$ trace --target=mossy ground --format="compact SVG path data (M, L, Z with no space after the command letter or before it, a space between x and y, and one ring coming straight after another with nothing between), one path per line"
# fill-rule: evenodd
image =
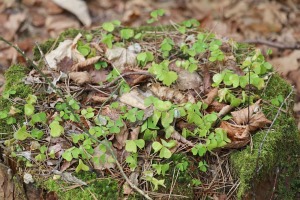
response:
M57 180L49 179L41 183L41 186L48 191L55 191L59 198L65 200L83 200L81 199L88 200L101 199L105 200L116 199L119 197L120 190L119 192L118 184L116 181L109 178L97 178L96 174L92 172L81 172L76 174L77 178L78 178L86 182L89 182L88 186L79 187L65 191L66 188L71 185L61 180Z
M29 69L23 66L19 65L12 65L5 73L6 82L5 84L5 88L3 92L4 93L11 92L9 91L14 91L15 94L11 94L8 99L6 99L1 96L0 99L0 106L1 110L4 110L9 111L12 105L18 109L22 110L23 112L23 106L20 104L16 104L11 101L16 97L22 99L26 98L28 94L32 93L32 89L29 85L25 85L23 79L29 71ZM6 122L6 119L0 119L0 133L12 134L13 128L12 130L12 125L8 125ZM21 124L24 120L23 115L24 114L20 113L14 116L19 124Z
M232 168L241 181L238 192L238 197L241 198L247 196L251 196L251 192L256 193L256 187L259 183L264 181L268 176L273 177L273 182L275 181L276 173L279 175L277 180L278 184L275 194L280 199L294 199L297 192L297 186L299 189L299 179L300 175L298 170L300 166L299 162L300 142L299 133L297 129L291 109L292 108L290 99L288 105L284 108L288 111L287 113L281 112L267 136L267 129L257 133L252 137L253 147L249 146L245 149L240 151L237 151L231 155ZM291 86L276 74L270 80L267 88L262 96L263 99L268 100L274 98L280 94L286 97L292 90ZM263 109L269 119L274 119L279 108L266 106ZM265 198L270 197L273 191L273 185L270 184L269 191L265 191ZM260 156L258 159L258 153L262 142L263 144L260 152Z

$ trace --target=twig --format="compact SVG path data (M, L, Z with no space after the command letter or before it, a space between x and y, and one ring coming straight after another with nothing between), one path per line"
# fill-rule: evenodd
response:
M256 44L260 44L269 46L281 49L291 49L293 50L300 49L300 44L286 45L281 43L275 42L270 41L262 39L251 39L243 41L245 43Z
M273 199L273 196L276 189L278 175L279 173L279 169L277 166L276 173L276 174L273 187L272 193L270 199L271 200Z
M94 86L93 88L103 89L106 88L110 87L115 84L118 80L123 78L124 76L135 75L140 75L151 76L152 78L152 74L148 73L150 72L143 71L141 72L127 72L122 74L109 83L105 85L99 86Z

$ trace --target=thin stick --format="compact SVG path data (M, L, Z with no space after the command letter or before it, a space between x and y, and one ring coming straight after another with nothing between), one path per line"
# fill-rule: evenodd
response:
M286 45L281 43L275 42L270 41L262 39L254 39L252 40L251 39L243 41L244 43L257 44L267 45L268 46L277 48L282 49L291 49L293 50L300 49L300 44Z

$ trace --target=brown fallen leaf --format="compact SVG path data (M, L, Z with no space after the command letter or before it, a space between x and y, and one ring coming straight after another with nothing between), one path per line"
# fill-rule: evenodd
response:
M116 155L116 151L114 147L113 146L109 147L111 148L111 151L106 150L104 153L100 148L100 145L99 145L95 148L94 149L94 153L93 153L91 161L94 167L94 169L99 170L114 168L115 168L115 162L114 158L111 153L112 150L115 156ZM109 142L107 141L102 141L101 145L102 144L106 145L105 146L109 145ZM101 159L101 156L102 158L104 154L104 163ZM98 162L97 160L96 162L95 158L99 158ZM106 148L108 148L107 146Z
M89 73L85 71L83 72L71 72L68 74L71 80L72 80L76 83L80 85L84 84L85 83L89 83L91 82L91 78Z
M246 129L246 126L235 125L227 122L226 121L222 121L220 125L220 128L224 129L226 131L227 135L231 141L236 141L237 139L236 135L237 136L242 135Z
M137 54L134 52L130 50L126 49L122 47L114 47L111 49L107 49L105 55L108 60L111 61L113 66L121 73L127 66L129 67L133 67L137 64L136 59Z
M249 131L252 131L250 132L257 130L257 129L265 127L267 125L272 123L273 122L269 120L265 117L264 113L262 113L261 111L251 116L249 124Z
M300 50L294 50L292 53L286 56L277 58L270 60L270 63L273 65L277 72L278 72L284 76L285 76L291 71L298 70L300 66L299 59L300 61Z
M13 200L14 198L14 187L13 180L11 176L13 176L9 173L10 168L1 163L0 164L0 195L1 199L9 200Z
M115 134L115 139L113 143L113 146L120 150L125 146L125 142L128 138L129 134L129 132L125 123L123 121L124 126L120 128L120 132L117 134Z
M67 10L72 13L86 26L90 26L92 22L92 20L90 16L88 8L85 1L81 0L63 0L65 1L57 0L51 0L55 3L61 7Z
M257 101L252 105L249 108L247 107L241 110L232 112L231 113L233 117L233 119L236 123L236 124L240 125L244 125L245 124L249 122L247 121L250 121L249 117L251 118L251 116L255 113L259 111L260 107L260 105L261 99ZM248 114L248 109L249 111L249 116Z
M130 139L133 140L137 140L141 129L141 126L139 126L132 128L132 130L130 132Z
M162 86L158 83L154 83L156 84L152 84L150 88L151 92L153 92L158 98L164 100L168 100L177 103L184 103L188 102L195 103L196 101L194 97L189 93L186 95L183 94L178 90L168 87Z
M139 173L134 171L135 172L133 172L128 176L130 177L128 177L131 182L132 183L137 186L138 184L138 178L140 174ZM126 181L123 186L123 194L124 194L128 195L132 193L133 190L132 189Z
M91 65L96 63L101 57L102 56L94 56L96 57L89 58L86 60L80 62L72 66L72 71L77 71Z
M141 91L135 88L136 89L134 89L127 93L121 94L123 95L119 98L120 102L124 103L133 107L135 107L144 110L147 108L144 104L144 101L146 98L145 94Z
M204 104L205 102L208 106L211 105L214 100L218 95L218 88L214 88L211 90L210 91L206 96L208 97L205 99L204 100Z

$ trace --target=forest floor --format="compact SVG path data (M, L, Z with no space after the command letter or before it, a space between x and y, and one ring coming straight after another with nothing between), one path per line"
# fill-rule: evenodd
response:
M273 64L275 69L288 81L295 86L296 96L294 109L296 118L300 118L300 69L300 41L300 4L295 0L270 1L266 0L247 0L243 1L233 0L176 0L172 1L162 0L126 0L122 1L112 0L85 0L88 9L84 9L82 5L77 6L74 2L71 6L66 4L62 5L59 0L48 1L38 0L13 0L9 1L5 0L0 2L0 36L15 44L27 54L32 59L33 48L36 44L40 44L49 38L58 36L62 32L69 28L82 28L91 29L101 25L104 22L115 20L120 20L123 25L135 27L148 24L146 22L149 18L150 12L156 9L165 9L166 15L159 21L159 25L172 24L193 18L197 20L201 23L201 27L210 31L224 38L231 38L236 41L255 44L265 55L269 48L273 52L268 61ZM0 96L5 82L4 73L12 63L25 63L24 58L20 55L12 48L3 43L0 43ZM69 11L62 8L63 7L68 8ZM300 122L298 122L298 128L300 128Z
M237 41L253 43L265 53L268 48L272 49L273 53L269 60L274 66L277 71L287 80L294 85L297 93L296 103L294 109L297 116L300 116L300 73L299 69L300 51L300 8L300 3L296 0L279 0L275 1L263 0L258 1L254 0L240 1L236 0L225 0L221 1L215 0L176 0L172 1L158 0L126 0L128 1L104 0L86 1L88 10L81 9L72 4L70 12L63 9L53 1L31 0L0 1L0 35L16 44L28 55L32 55L32 49L35 43L41 43L50 37L54 37L68 28L90 28L99 26L103 22L117 19L127 26L133 26L148 25L144 23L149 17L149 13L154 10L161 8L166 11L166 16L158 23L163 24L174 23L193 18L198 20L203 28L210 30L223 37L231 38ZM24 61L22 57L13 49L0 42L0 87L5 81L3 75L5 71L12 63Z

